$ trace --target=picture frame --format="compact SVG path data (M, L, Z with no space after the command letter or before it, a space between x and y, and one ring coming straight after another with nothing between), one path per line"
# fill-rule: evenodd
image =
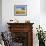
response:
M27 5L14 5L14 16L26 16L27 14Z

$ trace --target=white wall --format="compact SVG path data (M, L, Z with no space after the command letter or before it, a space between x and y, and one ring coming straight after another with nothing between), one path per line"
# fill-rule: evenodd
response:
M44 31L46 31L46 20L45 22L46 18L46 0L40 0L40 23L43 28Z
M39 20L40 18L39 18L39 15L40 15L40 0L35 0L35 1L33 0L30 1L29 0L26 1L26 0L24 0L22 1L22 0L19 0L19 1L18 0L2 0L2 22L4 27L9 19L10 20L10 19L16 19L19 20L19 22L24 22L25 20L29 19L31 22L34 22L34 23L39 23ZM27 16L14 16L14 5L16 5L16 4L22 4L23 5L24 4L25 5L26 4L27 5ZM18 18L20 18L18 19ZM22 19L23 18L23 19ZM38 20L38 21L37 20ZM4 28L5 28L5 27Z
M8 25L7 27L7 22L11 19L16 19L20 21L18 22L25 22L25 20L30 20L31 23L34 23L33 28L33 44L34 46L38 46L38 40L35 39L37 39L36 34L36 26L37 28L40 23L40 0L2 0L2 19L3 31L7 31ZM16 4L20 4L24 5L22 4L27 5L27 16L14 16L14 5L16 5Z

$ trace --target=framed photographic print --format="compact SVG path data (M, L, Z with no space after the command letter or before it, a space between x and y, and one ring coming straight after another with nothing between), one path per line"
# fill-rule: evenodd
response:
M27 14L27 5L15 5L14 8L14 15L17 16L26 16Z

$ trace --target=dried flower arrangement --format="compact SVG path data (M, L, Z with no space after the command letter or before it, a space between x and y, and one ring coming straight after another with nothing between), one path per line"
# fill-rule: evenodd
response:
M41 28L39 24L39 28L35 28L37 29L37 33L36 36L38 36L39 44L39 46L45 46L45 37L44 32L42 26Z

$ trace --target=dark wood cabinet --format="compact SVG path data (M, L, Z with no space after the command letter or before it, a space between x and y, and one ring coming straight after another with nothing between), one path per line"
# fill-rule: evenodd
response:
M24 43L23 44L22 46L33 46L33 30L31 29L33 29L32 25L34 24L32 23L6 23L10 26L8 27L10 32L12 33L12 37L13 41L20 43Z

